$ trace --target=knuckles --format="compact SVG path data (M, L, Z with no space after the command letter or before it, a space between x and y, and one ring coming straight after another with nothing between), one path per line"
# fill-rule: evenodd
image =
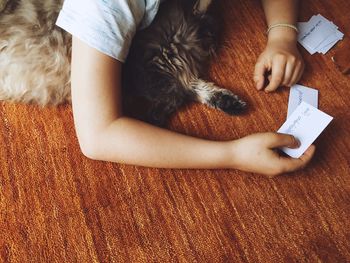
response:
M283 53L279 52L279 53L274 54L272 58L273 60L284 63L289 63L297 65L302 65L302 59L295 55L287 53Z
M294 64L296 64L298 60L297 57L293 56L291 56L288 58L288 62Z
M277 61L282 62L282 63L287 61L287 55L283 53L278 53L273 56L273 60Z

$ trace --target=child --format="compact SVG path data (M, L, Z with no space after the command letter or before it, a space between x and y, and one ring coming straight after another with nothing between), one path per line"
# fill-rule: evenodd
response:
M174 168L233 168L272 176L301 169L311 160L316 148L312 145L299 160L280 156L274 149L284 146L295 148L299 143L293 136L274 133L265 133L255 134L233 141L213 141L187 136L153 126L143 122L124 116L121 107L121 67L126 58L131 41L137 29L149 25L157 12L161 0L124 0L112 1L90 0L84 2L77 0L66 0L56 24L69 32L73 35L71 80L72 88L72 103L75 125L80 146L84 155L93 159L153 167ZM297 4L295 0L262 0L269 28L267 47L259 58L255 68L254 79L257 89L271 92L281 85L290 86L298 81L303 71L303 63L296 47L296 24ZM264 88L264 75L266 71L271 71L270 84ZM200 8L206 7L210 1L201 1L196 5Z

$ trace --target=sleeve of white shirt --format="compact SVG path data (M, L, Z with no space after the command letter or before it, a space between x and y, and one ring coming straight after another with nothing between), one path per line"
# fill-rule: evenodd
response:
M56 25L57 25L90 46L105 54L110 56L122 62L126 59L132 39L139 25L142 21L145 15L146 7L145 0L65 0L62 8L57 20Z

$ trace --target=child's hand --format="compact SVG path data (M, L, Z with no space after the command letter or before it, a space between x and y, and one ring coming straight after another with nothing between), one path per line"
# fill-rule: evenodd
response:
M299 147L299 143L293 136L284 134L270 133L260 133L251 135L237 140L233 142L233 153L235 157L235 161L234 167L240 170L250 172L258 173L266 175L271 178L280 174L295 171L301 169L307 165L311 159L315 151L315 145L310 146L304 154L299 158L293 158L281 156L275 149L282 147L297 148Z
M265 90L267 93L276 90L280 86L287 86L289 87L295 84L301 78L304 68L303 60L297 48L295 40L284 40L276 38L274 39L269 39L268 43L265 49L258 59L255 68L254 77L254 81L258 90L262 90L264 87L266 71L268 74L269 83Z

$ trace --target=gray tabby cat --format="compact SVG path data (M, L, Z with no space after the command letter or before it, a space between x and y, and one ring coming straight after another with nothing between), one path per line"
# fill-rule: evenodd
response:
M136 34L123 70L123 92L128 95L145 97L150 103L147 121L160 126L164 126L169 116L186 103L193 101L197 101L221 110L231 115L239 113L243 110L246 104L230 91L218 87L213 83L204 81L201 77L205 76L208 64L216 49L217 29L213 18L206 13L211 0L167 0L162 3L155 19L150 26ZM0 16L0 100L7 100L18 101L43 105L70 102L70 67L71 39L69 35L54 25L63 1L45 0L9 0L5 9Z

